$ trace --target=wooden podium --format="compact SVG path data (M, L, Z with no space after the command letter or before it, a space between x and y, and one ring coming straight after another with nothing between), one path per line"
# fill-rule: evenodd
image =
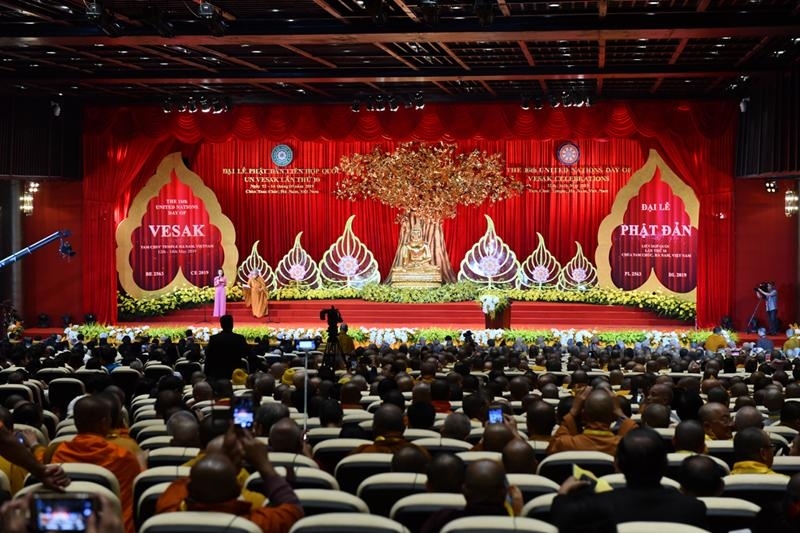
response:
M511 321L511 303L509 302L508 306L498 312L496 312L494 318L491 318L489 314L485 314L485 325L486 329L510 329Z

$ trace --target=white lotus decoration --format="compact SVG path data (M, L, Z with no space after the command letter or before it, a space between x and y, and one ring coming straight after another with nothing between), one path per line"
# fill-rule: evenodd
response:
M377 262L372 253L352 231L352 225L355 215L351 215L346 222L344 232L337 240L325 253L319 264L319 270L322 278L330 283L343 287L352 287L359 288L369 283L378 283L381 279Z
M576 255L563 267L559 276L557 287L561 290L587 290L597 285L597 273L595 268L589 260L584 255L580 244L576 241L577 250Z
M519 277L517 281L517 287L521 289L537 288L538 289L554 287L557 283L561 270L561 266L553 254L546 248L544 239L541 233L537 232L538 242L538 246L522 264Z
M487 230L483 236L467 253L461 263L458 275L458 281L470 281L489 286L505 286L510 287L514 284L519 272L520 266L515 254L496 234L493 220L486 214Z
M274 271L258 252L259 239L253 243L250 254L247 257L240 265L237 270L237 280L243 285L247 285L249 280L249 274L254 271L258 271L264 280L268 289L272 291L276 289L276 279Z
M316 263L307 251L305 251L300 243L301 237L303 232L301 231L296 236L293 246L280 261L276 269L276 278L277 282L280 287L300 286L310 289L316 289L321 287L320 271Z

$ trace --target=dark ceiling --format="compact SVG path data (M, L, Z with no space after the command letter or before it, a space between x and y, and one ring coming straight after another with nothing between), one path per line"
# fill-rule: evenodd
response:
M199 0L105 0L94 5L80 0L0 0L0 93L73 97L88 102L129 103L162 101L169 96L218 96L241 102L349 102L394 94L400 101L421 92L427 101L513 100L528 96L534 101L574 93L575 100L623 98L705 98L746 96L747 86L761 75L800 68L800 1L768 0L602 0L598 1L424 0L216 0L208 4Z

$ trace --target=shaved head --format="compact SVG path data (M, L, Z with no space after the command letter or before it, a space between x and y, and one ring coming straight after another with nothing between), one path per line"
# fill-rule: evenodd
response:
M302 431L296 422L290 418L283 418L273 424L269 432L269 444L272 451L279 452L302 453Z
M235 499L240 495L241 490L237 482L238 471L229 458L219 453L209 453L191 468L188 489L189 498L199 503L217 503Z
M490 460L479 460L467 466L463 491L468 505L483 504L491 504L500 505L504 503L506 494L505 481L505 472L503 467L500 463Z
M584 404L584 415L587 421L592 422L600 422L610 424L614 419L614 404L612 396L606 391L602 390L594 390L589 395Z
M187 411L178 411L171 416L166 424L167 432L172 438L170 444L175 446L200 447L199 423L196 417L191 413Z
M97 396L93 395L89 395L82 398L76 402L74 409L74 417L76 427L79 433L91 433L101 435L104 437L108 434L111 428L111 409L108 402Z
M485 451L502 452L507 443L508 443L514 438L513 434L509 428L502 424L489 424L484 428L483 439L483 447Z

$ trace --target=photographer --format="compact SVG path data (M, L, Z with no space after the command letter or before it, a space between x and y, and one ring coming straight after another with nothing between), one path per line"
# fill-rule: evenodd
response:
M755 291L758 297L765 299L766 308L768 319L768 331L769 335L775 335L778 330L777 310L778 306L777 302L778 294L774 282L768 281L770 282L764 282L754 288Z

